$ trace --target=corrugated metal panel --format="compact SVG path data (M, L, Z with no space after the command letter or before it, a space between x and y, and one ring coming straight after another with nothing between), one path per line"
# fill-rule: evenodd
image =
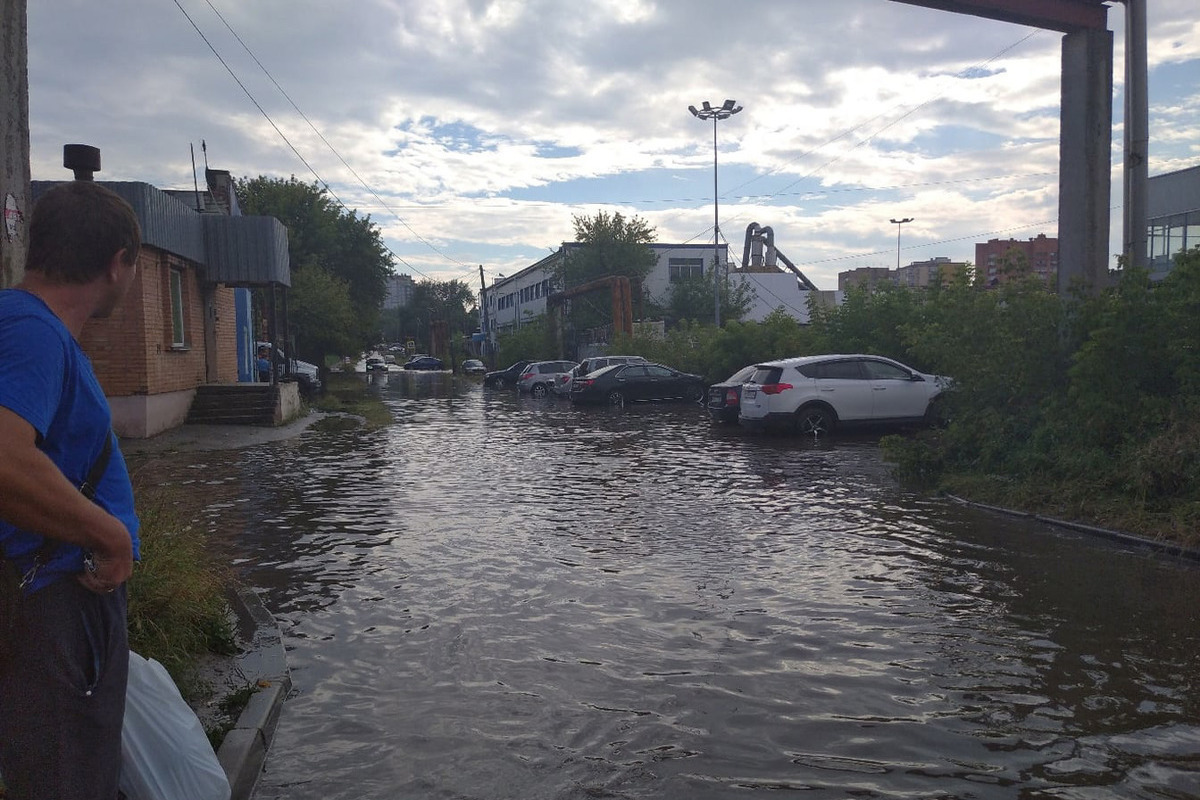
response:
M204 257L204 244L199 222L199 216L195 210L146 183L140 182L117 182L97 181L103 186L113 191L129 202L138 218L144 243L181 256L195 262L202 262ZM32 185L35 200L50 188L62 182L34 181Z
M286 228L274 217L230 217L207 215L202 217L206 252L205 277L208 281L237 286L255 286L275 283L290 287L290 274Z

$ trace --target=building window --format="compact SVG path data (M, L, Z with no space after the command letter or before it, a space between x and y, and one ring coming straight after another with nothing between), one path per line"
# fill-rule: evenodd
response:
M694 278L702 278L704 273L703 258L671 258L668 260L669 276L670 283Z
M181 348L186 346L184 323L183 278L180 270L170 268L169 275L172 331L171 346Z

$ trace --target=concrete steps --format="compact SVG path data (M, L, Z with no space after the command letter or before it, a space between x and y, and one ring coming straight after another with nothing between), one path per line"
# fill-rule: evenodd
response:
M187 424L274 425L277 419L278 397L277 386L257 383L236 384L206 384L198 387L186 420Z

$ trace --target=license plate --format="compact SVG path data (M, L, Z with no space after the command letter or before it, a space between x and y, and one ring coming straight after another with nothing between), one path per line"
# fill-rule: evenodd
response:
M757 390L753 389L743 389L744 400L754 399L757 394Z

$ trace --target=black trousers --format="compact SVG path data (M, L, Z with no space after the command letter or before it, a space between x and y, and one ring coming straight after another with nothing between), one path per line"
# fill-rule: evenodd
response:
M68 576L20 600L14 626L2 646L7 652L0 668L0 772L8 789L8 800L113 800L117 799L121 752L121 736L129 658L125 586L103 596L90 592Z

